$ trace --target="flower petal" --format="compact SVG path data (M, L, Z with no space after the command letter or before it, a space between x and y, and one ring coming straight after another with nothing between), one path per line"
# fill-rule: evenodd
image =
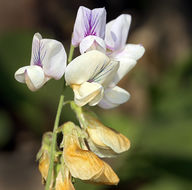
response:
M35 66L31 66L26 69L25 76L25 81L28 87L31 91L35 91L42 87L46 81L46 79L42 68L38 66L34 65Z
M131 16L127 14L123 14L119 16L114 20L110 21L106 26L106 32L105 41L108 49L113 50L119 50L123 48L125 46L131 21Z
M98 184L113 185L117 185L119 183L119 179L115 172L113 170L107 163L103 161L104 167L102 171L98 174L95 176L90 180L88 181L93 182Z
M91 10L85 7L81 6L80 6L78 10L76 20L74 26L73 34L72 39L72 45L76 47L77 47L84 37L91 35L94 35L100 37L104 39L105 32L106 16L106 12L105 8L98 8Z
M125 136L111 128L105 126L99 121L90 115L87 115L86 113L85 118L88 123L87 131L91 139L96 146L101 149L111 149L111 152L113 156L116 152L118 154L128 150L130 147L130 141ZM115 153L112 152L114 151Z
M37 65L42 67L44 71L46 76L53 78L57 79L56 80L60 79L63 75L66 67L66 64L67 58L65 50L62 44L58 41L51 39L42 39L41 35L38 33L36 33L33 38L32 48L31 65Z
M74 92L75 98L74 96L75 103L79 106L83 106L89 102L93 101L92 102L92 105L94 105L98 103L102 98L103 91L103 87L100 84L92 82L93 83L85 82L83 84L79 85L72 85L72 87Z
M68 65L66 69L65 76L66 83L70 85L73 84L81 84L88 81L98 74L100 72L109 64L110 60L106 55L96 50L92 50L77 57Z
M32 43L32 47L31 58L30 65L35 65L43 67L42 66L42 60L45 55L46 51L46 48L45 50L44 46L41 41L42 39L42 38L41 34L37 33L35 33L33 37Z
M140 59L143 55L145 51L144 47L142 45L128 44L127 44L123 50L121 52L117 53L114 52L111 56L114 59L120 62L120 65L116 75L113 81L114 85L115 85L131 70L136 64L138 59Z
M31 67L32 66L26 66L19 68L15 73L15 75L14 76L17 81L21 83L25 83L25 73L27 69Z
M118 106L120 104L122 104L129 100L130 96L130 94L125 90L117 86L116 86L112 88L107 88L104 93L104 97L100 102L98 105L102 108L107 109L108 109Z
M64 171L60 171L58 174L56 179L55 190L75 190L75 189L71 181L71 178L68 168L67 169L65 166ZM61 174L64 173L64 176Z
M80 42L80 44L79 49L80 47L80 53L82 54L86 52L86 51L95 50L93 49L98 50L102 52L105 53L106 49L105 43L103 39L99 37L91 35L90 35L86 37Z
M98 106L104 109L111 109L116 107L120 105L119 104L115 104L110 102L104 97L103 98L98 104Z
M39 66L33 65L31 66L26 66L19 69L15 72L15 78L18 82L25 83L26 83L28 87L31 91L35 91L42 87L45 82L46 82L46 77L45 79L44 73L41 67Z
M102 171L104 166L103 161L98 158L95 154L90 151L81 149L78 142L78 138L77 134L69 132L70 133L66 133L65 131L64 143L63 158L66 165L69 169L72 176L83 180L88 180Z

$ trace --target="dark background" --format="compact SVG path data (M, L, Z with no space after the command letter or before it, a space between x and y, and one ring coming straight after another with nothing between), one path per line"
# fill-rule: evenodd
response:
M18 83L14 78L14 73L18 68L29 64L30 58L32 37L35 32L39 32L45 37L54 38L63 42L67 52L69 51L70 39L78 7L83 5L91 9L98 7L106 7L108 22L123 13L132 14L132 22L128 39L128 43L142 43L146 49L146 53L133 70L120 82L120 86L129 91L132 96L128 102L115 109L107 111L97 108L93 108L100 118L106 125L114 128L127 136L131 141L132 146L130 150L117 158L108 161L122 180L117 187L88 185L78 181L75 186L78 190L85 188L90 189L155 190L192 190L192 79L192 57L191 34L192 30L190 1L176 0L139 0L135 1L119 0L86 0L77 1L55 0L0 0L0 130L0 190L43 190L35 156L40 146L43 132L52 130L58 101L62 86L62 80L58 81L51 80L40 90L34 93L29 91L26 86ZM62 113L61 123L68 120L75 120L73 115L66 106ZM77 48L75 55L80 54Z

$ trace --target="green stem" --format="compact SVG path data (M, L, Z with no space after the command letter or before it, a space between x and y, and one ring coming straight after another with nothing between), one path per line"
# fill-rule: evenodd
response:
M60 117L64 101L64 97L63 92L60 96L59 104L58 105L56 117L54 125L52 141L51 148L50 159L50 163L48 173L48 177L47 175L45 190L49 190L50 188L50 186L52 178L54 166L54 162L56 150L57 135L57 131L59 124ZM75 46L74 48L71 43L68 59L68 63L71 62L73 55Z
M51 149L50 163L49 167L48 174L46 182L45 190L49 190L50 188L51 181L53 172L54 165L55 153L56 146L57 134L56 130L57 130L59 123L59 121L61 113L64 100L64 95L61 95L60 98L57 111L56 117L54 125L53 134Z
M71 108L74 112L75 112L76 116L78 119L82 128L86 129L87 125L85 119L83 115L82 107L77 106L74 101L72 101L70 102Z
M68 58L68 63L70 63L72 59L75 47L71 44Z

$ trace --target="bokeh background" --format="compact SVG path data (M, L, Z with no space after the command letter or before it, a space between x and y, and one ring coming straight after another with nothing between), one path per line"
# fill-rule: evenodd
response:
M146 49L146 53L133 70L120 82L120 86L129 91L132 96L129 102L115 109L107 111L96 108L94 110L105 124L125 134L131 141L132 146L130 150L117 158L110 159L109 162L119 176L121 180L118 186L106 186L85 184L79 181L75 185L76 189L81 190L85 188L92 190L129 190L192 190L192 184L192 55L191 33L192 33L190 1L178 0L140 0L134 1L118 0L14 0L0 0L0 123L0 190L43 190L35 156L40 146L43 132L51 130L53 125L59 96L61 91L63 81L50 81L40 90L34 93L29 91L25 85L20 84L14 80L14 72L20 67L29 64L33 34L38 31L45 37L53 38L62 41L68 53L70 40L78 6L83 5L90 8L101 7L106 7L108 21L123 13L132 14L132 22L128 39L128 43L142 43ZM75 119L66 106L62 113L61 122ZM78 48L75 53L79 55Z

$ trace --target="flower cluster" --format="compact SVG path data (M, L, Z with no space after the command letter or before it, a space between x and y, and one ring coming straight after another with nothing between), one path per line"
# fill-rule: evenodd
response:
M42 176L43 182L46 186L46 190L74 190L73 182L75 177L84 181L88 182L111 185L116 185L119 181L118 177L110 166L100 158L112 157L126 151L130 148L130 141L123 135L110 128L105 126L97 119L84 111L83 106L87 105L93 106L97 105L105 109L113 108L124 103L130 98L130 94L125 90L116 85L134 66L143 55L145 50L142 45L126 44L128 34L131 21L131 15L123 14L106 24L106 13L105 8L98 8L91 10L85 7L81 6L78 11L73 32L69 59L67 64L67 58L65 50L61 42L51 39L43 39L39 33L34 34L32 45L32 52L30 66L24 66L17 70L15 74L15 79L22 83L26 83L27 87L32 91L38 90L48 81L53 78L59 81L64 75L66 85L72 88L74 93L74 100L69 100L64 103L64 94L61 95L53 131L44 134L41 148L37 156L39 163L39 169ZM72 109L75 113L79 121L80 126L76 126L73 122L68 122L59 127L59 120L62 108L66 103L70 103ZM78 46L81 55L72 60L73 50ZM57 134L62 132L63 138L61 143L57 145Z
M59 131L62 131L63 135L63 139L60 145L60 148L57 147L57 155L55 158L55 163L57 163L57 169L53 175L56 177L55 190L70 189L74 189L73 185L71 182L71 178L78 178L86 182L102 184L109 185L117 185L119 181L118 177L110 166L105 162L98 157L112 157L121 153L129 149L130 145L129 141L126 137L119 133L105 126L99 121L97 119L86 113L82 112L82 116L86 122L83 130L70 121L60 126ZM49 132L44 134L41 148L38 154L37 159L39 159L39 169L41 173L43 181L44 183L46 181L48 173L50 154L50 146L52 138L52 134L53 133ZM53 184L51 182L51 187Z
M82 55L79 56L70 62L70 63L66 68L66 63L67 57L64 48L61 43L55 40L47 39L42 39L41 35L37 33L34 36L32 46L32 53L30 66L26 66L21 68L14 74L17 81L27 84L28 88L33 91L37 90L43 86L46 82L52 78L59 80L65 72L66 83L72 87L74 92L74 98L76 105L83 106L88 103L92 106L98 105L103 108L108 109L115 107L125 102L130 98L130 94L125 90L117 86L117 84L135 65L138 59L141 58L145 51L143 45L126 44L129 29L131 21L131 15L123 14L106 24L106 12L104 8L99 8L91 10L81 6L78 11L73 33L72 44L75 47L79 46Z

